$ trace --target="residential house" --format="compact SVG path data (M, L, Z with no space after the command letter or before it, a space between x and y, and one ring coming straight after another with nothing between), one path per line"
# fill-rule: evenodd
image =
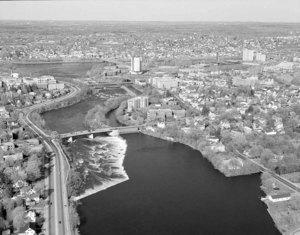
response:
M25 218L29 220L27 221L30 222L35 223L36 221L36 213L34 211L30 211L26 214Z
M7 143L3 143L2 146L1 146L4 152L13 151L15 148L15 146L13 142L5 142Z

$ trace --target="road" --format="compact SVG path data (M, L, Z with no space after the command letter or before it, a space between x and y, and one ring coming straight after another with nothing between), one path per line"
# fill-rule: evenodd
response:
M47 146L48 148L52 150L55 156L52 160L53 169L50 172L50 176L48 180L49 187L50 193L50 201L48 219L49 217L49 227L48 229L49 235L71 235L71 230L70 225L69 214L68 201L66 187L66 181L68 172L65 171L65 165L70 166L58 142L52 139L52 137L47 134L30 120L30 114L35 110L47 105L53 104L73 97L81 90L77 87L72 86L72 91L66 96L57 98L57 99L42 103L31 106L22 110L24 115L20 117L22 121L28 125L31 130L36 133Z
M290 181L286 179L267 168L261 164L260 164L252 159L251 159L247 156L236 150L236 151L241 159L250 161L251 162L259 167L259 168L262 172L266 172L273 176L276 179L289 188L296 192L300 192L300 187L299 187Z

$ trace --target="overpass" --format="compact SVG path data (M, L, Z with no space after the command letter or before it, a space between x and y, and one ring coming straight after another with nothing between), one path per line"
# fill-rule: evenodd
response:
M63 140L66 140L66 138L68 142L72 142L75 136L76 137L87 137L92 139L94 138L96 134L106 133L110 133L114 131L118 131L119 134L138 133L145 125L136 125L134 126L130 126L110 127L105 127L97 129L92 130L88 130L72 132L68 133L60 134L60 138Z

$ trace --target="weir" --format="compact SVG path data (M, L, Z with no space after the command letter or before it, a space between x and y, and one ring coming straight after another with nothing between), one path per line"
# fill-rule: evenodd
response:
M87 182L88 187L87 187L82 194L74 198L75 201L80 200L84 198L113 186L121 183L129 179L129 178L123 166L127 145L126 140L119 136L109 136L105 137L95 137L95 139L84 140L91 144L85 145L84 149L89 149L85 153L85 157L83 158L82 167L88 170L89 178L89 182Z

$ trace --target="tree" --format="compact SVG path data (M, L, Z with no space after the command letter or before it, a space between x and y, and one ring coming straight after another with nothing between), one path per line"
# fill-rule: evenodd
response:
M256 158L261 156L262 152L264 149L259 145L255 145L250 149L250 153L249 153L251 157Z
M20 178L17 171L15 171L12 167L8 167L4 170L4 174L14 183L17 182Z
M76 196L82 191L84 184L83 178L80 173L76 171L73 169L71 169L69 173L68 180L67 189L69 197L70 196Z
M6 218L8 222L12 221L13 219L12 212L14 208L14 201L10 198L5 198L3 201L3 206L6 211Z
M15 208L12 212L13 220L13 224L14 228L19 229L23 226L24 226L24 220L25 208L23 206L19 206Z
M208 115L210 111L209 108L208 109L206 105L204 105L204 107L202 109L201 113L203 116L207 116Z
M3 217L0 215L0 231L5 229L6 227L5 221Z
M22 206L24 205L24 201L23 201L22 197L18 196L17 198L16 196L15 203L17 207Z
M75 205L70 205L69 207L69 211L70 219L71 227L73 230L74 232L79 224L80 226L80 219L78 214L75 208Z
M33 188L34 188L34 189L38 194L42 194L45 187L45 185L44 180L41 180L37 182L36 183Z
M263 165L267 166L270 160L274 158L274 156L273 152L269 149L264 149L262 153L261 154L261 161Z
M40 166L41 164L39 158L38 159L37 155L33 154L29 159L27 165L26 170L28 178L28 180L33 181L34 181L40 178L41 176Z

